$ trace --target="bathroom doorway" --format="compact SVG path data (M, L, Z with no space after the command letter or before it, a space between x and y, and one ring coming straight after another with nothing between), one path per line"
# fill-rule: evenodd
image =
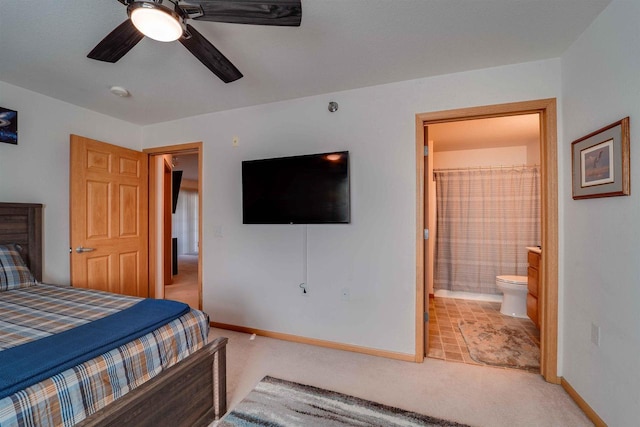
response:
M544 307L540 330L541 363L540 372L548 381L557 383L557 214L556 108L554 99L543 100L420 114L416 114L417 192L417 279L416 288L418 297L416 301L416 360L420 362L428 349L429 337L429 304L430 284L433 279L433 270L430 266L429 260L433 253L433 247L428 240L424 241L426 225L432 226L433 218L429 214L429 205L433 199L433 189L425 178L430 175L429 162L424 161L424 145L433 145L430 140L435 140L429 132L429 125L436 131L436 126L448 123L456 123L462 127L470 124L465 122L483 119L530 115L535 118L540 137L538 147L520 148L522 163L530 163L538 151L540 160L541 242L546 249L542 259L543 273L541 280L542 303ZM501 152L515 151L502 147L492 147L492 157ZM430 147L428 154L434 155L434 147ZM527 159L527 152L533 156ZM474 155L476 161L478 156Z
M527 247L540 246L540 142L539 113L430 124L424 128L430 150L425 159L425 210L429 233L426 264L425 286L428 290L430 319L427 357L478 365L483 361L521 367L526 366L529 371L539 369L539 329L526 313L528 255ZM504 307L511 309L511 315L501 314L502 290L496 286L496 276L518 276L523 284L518 285L517 304ZM483 354L470 336L472 327L493 343L493 354ZM508 334L511 345L503 351L498 350Z
M431 124L425 127L425 134L432 148L429 154L431 167L424 176L429 197L425 207L430 233L429 246L433 248L426 259L427 271L434 272L425 277L430 296L441 297L477 298L492 301L502 301L494 282L497 275L527 275L527 246L540 246L540 141L539 114L527 114Z

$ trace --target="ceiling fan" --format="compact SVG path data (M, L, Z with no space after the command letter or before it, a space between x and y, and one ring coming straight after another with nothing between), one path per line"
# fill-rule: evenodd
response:
M185 21L189 20L261 25L290 26L301 26L301 0L116 0L127 7L128 19L121 24L103 39L87 56L92 59L115 63L134 47L145 35L153 39L166 42L178 40L199 60L211 71L227 84L242 77L242 73L216 48L203 36Z

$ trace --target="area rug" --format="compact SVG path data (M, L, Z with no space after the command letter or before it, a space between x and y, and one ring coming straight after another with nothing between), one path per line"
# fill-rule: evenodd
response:
M521 329L508 326L499 326L460 320L459 327L472 359L477 362L491 365L535 371L540 371L540 350L538 345Z
M258 384L250 394L238 404L236 408L222 419L218 425L226 427L235 426L268 426L272 427L299 426L311 427L318 426L390 426L434 426L469 427L465 425L403 410L332 391L266 376Z

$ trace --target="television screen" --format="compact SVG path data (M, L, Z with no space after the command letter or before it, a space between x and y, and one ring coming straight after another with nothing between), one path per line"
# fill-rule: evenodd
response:
M183 172L184 171L172 171L172 213L176 213L177 204L178 200L179 193Z
M350 223L349 152L338 152L247 161L242 161L243 224L308 224L331 223Z

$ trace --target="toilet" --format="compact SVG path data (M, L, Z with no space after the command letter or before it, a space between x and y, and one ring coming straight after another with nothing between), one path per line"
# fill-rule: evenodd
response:
M501 306L500 312L505 315L521 318L527 318L527 310L526 303L528 290L527 283L527 276L502 275L500 276L496 276L496 286L503 294L503 300Z

